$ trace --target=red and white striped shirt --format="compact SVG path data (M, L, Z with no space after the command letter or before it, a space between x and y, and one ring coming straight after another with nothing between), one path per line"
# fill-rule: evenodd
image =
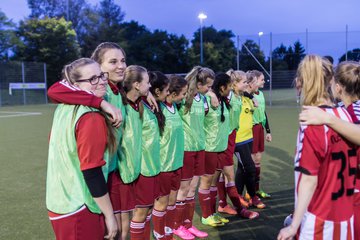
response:
M353 206L353 196L355 184L356 162L356 147L346 141L336 132L324 124L319 126L301 126L298 133L296 154L295 159L295 201L297 201L298 195L298 187L303 174L317 176L318 178L318 184L302 221L298 237L300 239L308 239L313 234L312 239L351 239L352 228L351 219L354 213ZM351 123L351 118L345 109L340 107L336 108L327 107L323 110ZM311 218L312 223L308 224ZM316 235L321 238L315 238ZM340 237L345 235L345 238ZM342 232L349 230L349 232Z
M360 124L360 100L356 100L358 101L355 101L347 107L347 110L351 117L353 122L356 124ZM359 168L357 173L356 188L355 192L360 192L360 173ZM360 148L358 151L358 165L360 165Z

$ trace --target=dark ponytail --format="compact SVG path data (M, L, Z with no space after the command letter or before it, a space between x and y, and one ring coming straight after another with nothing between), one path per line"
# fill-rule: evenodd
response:
M212 90L220 101L221 113L221 122L223 122L225 121L224 110L224 104L228 110L229 109L232 107L228 101L226 96L221 96L220 91L221 87L227 87L227 85L231 83L231 77L228 75L224 73L220 73L216 74L214 82L212 86Z
M160 90L158 91L163 91L169 84L169 79L162 73L158 71L149 71L148 73L149 77L150 85L151 83L150 91L155 98L156 98L156 89ZM161 136L163 132L165 127L165 123L166 119L161 109L153 111L156 117L157 117L159 129L160 130L160 134ZM158 101L157 100L158 106L160 106L160 102Z

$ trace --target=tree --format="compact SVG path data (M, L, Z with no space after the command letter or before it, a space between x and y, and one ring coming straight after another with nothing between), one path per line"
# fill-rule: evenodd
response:
M233 68L235 64L236 50L234 43L232 39L235 35L231 32L233 31L223 30L218 31L212 26L208 27L203 27L203 57L204 61L203 65L209 67L215 71L226 71L230 68ZM192 45L189 50L189 60L191 66L200 65L200 29L194 33L194 37L192 41L191 40Z
M305 54L305 50L302 45L299 41L296 41L293 46L289 46L287 52L287 54L284 60L285 60L288 66L288 70L296 70L301 60L304 58Z
M80 49L76 39L76 34L72 27L71 23L62 18L58 19L45 17L44 19L28 19L24 21L21 21L18 29L17 34L21 41L14 50L16 60L43 62L47 63L47 69L48 83L50 85L60 79L62 67L66 64L76 59L80 56Z
M100 6L96 6L95 8L88 8L84 10L84 14L87 20L82 22L82 29L78 30L79 37L78 37L80 45L82 48L82 54L85 56L90 56L96 46L102 42L114 42L119 43L122 47L125 43L126 39L124 39L122 35L123 29L122 23L124 18L124 12L122 12L121 7L114 2L114 0L103 0L100 2Z
M273 66L273 70L288 70L288 66L285 60L285 58L287 55L287 49L286 47L282 42L279 47L275 48L272 53L272 58L273 56L272 62Z
M71 21L74 29L78 32L81 30L83 22L86 21L86 16L83 11L90 9L90 5L84 0L28 0L28 5L31 11L29 18L43 18L47 17L52 18L59 18L64 17L67 21Z
M348 57L347 60L350 61L355 61L359 62L360 60L360 48L356 48L347 52ZM344 54L340 57L339 62L345 61L346 59L346 55Z
M14 31L15 25L12 21L8 19L6 15L0 10L0 60L8 60L9 58L10 52L12 51L14 44L16 44L17 39Z
M294 46L294 60L295 66L294 70L297 69L298 66L301 61L305 56L305 50L300 41L296 41L293 46Z
M183 35L179 36L173 34L169 34L165 31L156 30L152 32L142 25L135 21L133 21L122 24L122 38L124 41L123 47L127 54L127 64L136 64L141 65L151 70L158 70L167 73L180 73L187 72L189 67L187 59L187 51L188 41Z
M146 44L144 41L145 50L144 48L144 54L139 56L146 56L146 59L138 59L147 65L150 70L158 70L167 73L182 73L187 72L189 67L187 63L187 48L188 42L183 35L179 37L173 34L169 34L165 31L156 30L151 34L150 34Z
M259 65L251 55L249 51L253 54L263 67L264 65L265 67L265 58L264 54L260 49L258 45L252 40L246 40L244 44L243 44L239 53L240 58L239 61L239 66L241 70L245 71L257 69L262 69Z

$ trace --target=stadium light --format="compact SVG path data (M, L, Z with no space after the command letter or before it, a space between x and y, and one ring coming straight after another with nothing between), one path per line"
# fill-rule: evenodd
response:
M203 64L203 36L202 32L203 24L203 19L204 21L207 17L207 15L203 13L200 13L198 16L198 17L200 20L200 64Z
M259 33L258 31L258 45L260 50L261 46L260 48L261 43L260 40L261 36L264 34L261 30Z

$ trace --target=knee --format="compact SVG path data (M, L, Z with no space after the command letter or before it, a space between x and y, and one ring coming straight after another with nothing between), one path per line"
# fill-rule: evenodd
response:
M212 181L213 175L209 176L211 175L203 175L200 179L200 188L203 189L209 189L211 185Z

